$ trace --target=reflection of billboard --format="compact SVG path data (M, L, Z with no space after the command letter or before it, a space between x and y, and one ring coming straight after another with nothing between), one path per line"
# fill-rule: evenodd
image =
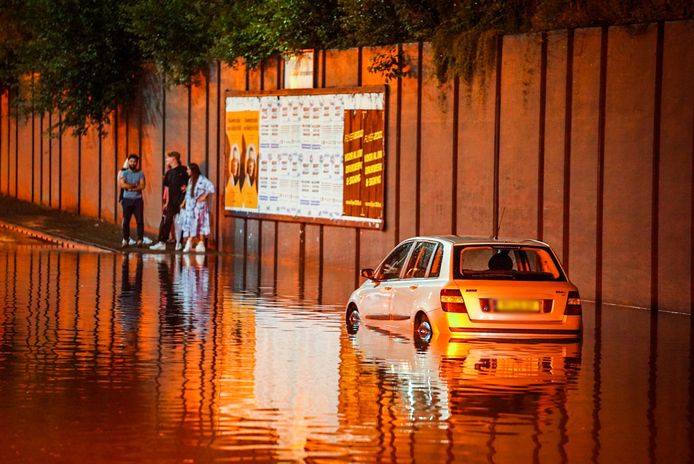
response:
M385 164L384 133L384 117L385 95L382 87L375 90L367 89L292 91L249 93L229 93L226 99L226 172L225 209L230 215L377 228L383 228L384 168Z

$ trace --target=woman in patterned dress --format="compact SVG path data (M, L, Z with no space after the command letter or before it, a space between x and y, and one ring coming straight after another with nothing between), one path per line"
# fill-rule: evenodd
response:
M183 236L188 238L183 252L191 252L193 245L193 238L198 236L198 242L194 252L206 252L205 239L210 233L210 217L209 208L207 200L209 196L215 192L212 182L201 173L198 165L192 162L188 167L189 181L186 190L186 196L182 212L184 215L182 227L183 231Z

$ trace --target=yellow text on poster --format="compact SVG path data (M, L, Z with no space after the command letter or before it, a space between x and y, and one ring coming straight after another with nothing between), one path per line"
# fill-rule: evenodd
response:
M226 135L228 142L228 149L226 167L225 200L225 209L258 210L258 176L259 144L259 111L227 111L226 116Z

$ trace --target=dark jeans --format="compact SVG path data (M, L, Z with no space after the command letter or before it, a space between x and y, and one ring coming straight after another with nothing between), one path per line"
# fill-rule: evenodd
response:
M173 222L175 215L179 213L179 208L169 206L166 209L162 217L160 225L158 237L158 241L166 243L170 235Z
M125 198L122 200L123 216L123 224L122 222L123 238L127 241L130 237L130 224L131 218L134 214L137 226L137 240L139 241L143 239L144 233L144 221L143 216L144 204L142 198L134 199L129 199Z

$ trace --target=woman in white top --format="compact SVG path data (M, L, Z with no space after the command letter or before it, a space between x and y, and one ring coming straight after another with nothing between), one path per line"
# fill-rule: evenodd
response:
M188 238L183 252L191 252L193 244L193 238L197 236L199 240L195 249L196 252L206 252L205 239L210 233L210 214L207 200L209 196L215 192L212 182L201 173L198 165L192 162L188 167L189 181L186 190L186 195L184 205L181 212L184 216L182 223L183 236Z

